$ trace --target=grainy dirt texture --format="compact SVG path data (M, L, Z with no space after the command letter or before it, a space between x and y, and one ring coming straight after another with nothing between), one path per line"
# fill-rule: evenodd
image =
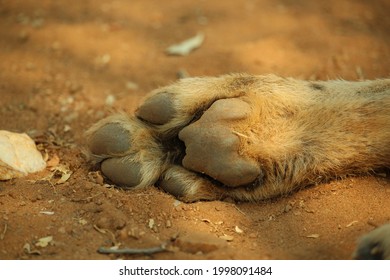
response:
M354 80L390 77L390 2L386 0L342 0L319 1L299 0L194 1L88 0L84 1L42 0L0 0L0 129L28 133L36 142L48 165L45 171L22 178L0 182L0 259L113 259L117 258L160 259L349 259L359 236L390 220L390 180L388 174L360 177L351 177L312 187L282 198L256 203L235 203L231 201L200 202L189 204L181 203L157 188L128 191L115 188L88 164L84 155L85 140L84 133L93 123L115 111L122 110L132 113L144 95L153 89L176 80L178 73L194 76L217 75L234 72L246 72L254 74L274 74L312 80L334 78ZM187 56L167 56L166 48L200 33L205 33L205 42ZM166 243L168 251L145 255L119 255L97 253L98 247L152 248Z

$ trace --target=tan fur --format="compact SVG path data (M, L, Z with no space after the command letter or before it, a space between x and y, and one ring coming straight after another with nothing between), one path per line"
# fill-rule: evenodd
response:
M254 200L271 197L287 193L296 188L313 184L332 178L352 174L366 173L380 167L390 167L390 80L384 80L361 82L330 81L313 83L289 79L279 79L273 76L270 83L267 78L259 79L246 88L246 93L241 99L251 104L253 112L250 118L237 125L234 129L242 135L241 140L242 144L240 153L257 160L263 171L268 176L259 188L252 190L243 189L235 193L235 197L246 200Z
M312 82L281 78L273 75L259 76L238 74L218 77L190 78L181 80L169 86L155 90L147 98L151 98L160 93L168 93L173 102L176 113L168 123L161 125L153 125L144 123L136 118L118 115L102 121L91 128L88 133L89 137L105 123L119 122L132 133L132 144L124 159L143 163L142 182L137 187L143 187L156 183L158 178L163 180L171 178L180 179L183 191L179 195L181 199L191 201L202 199L210 200L229 197L240 200L259 200L288 193L295 189L344 175L365 173L380 167L390 167L390 79L357 82L337 81L320 81ZM176 153L163 148L163 142L175 137L180 130L191 122L195 114L207 109L214 101L226 98L238 98L248 103L252 110L249 118L229 124L229 128L240 138L240 148L238 154L256 160L265 176L263 181L254 186L232 187L225 187L208 180L173 163Z

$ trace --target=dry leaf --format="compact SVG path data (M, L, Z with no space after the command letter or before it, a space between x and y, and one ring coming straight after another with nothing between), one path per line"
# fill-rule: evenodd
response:
M203 42L205 37L203 33L198 33L197 35L180 43L172 45L166 49L166 52L171 55L178 55L185 56L189 54L190 52L199 47L200 47Z
M91 171L93 172L89 172L88 175L89 179L100 185L104 185L104 179L102 175L101 171Z
M149 219L148 225L151 230L154 226L155 224L155 223L154 219Z
M99 56L95 58L95 66L98 68L103 68L105 67L110 63L111 59L111 55L109 54L105 54L100 56Z
M36 244L35 245L35 246L42 247L42 248L46 247L53 241L53 237L52 236L48 236L46 237L40 238Z
M129 81L127 82L126 83L126 89L131 90L137 90L139 88L138 84L134 83L136 82Z
M233 241L234 237L230 235L222 235L224 236L219 236L219 238L230 242L231 241Z
M93 225L93 228L100 233L105 234L107 233L107 231L98 227L97 225Z
M70 178L71 174L72 173L65 173L63 174L62 174L61 178L55 183L57 184L62 184L64 183Z
M357 223L359 222L356 220L351 222L347 225L346 226L347 228L352 226Z
M36 250L33 250L32 252L31 247L29 243L25 243L23 247L24 252L28 254L37 255L41 255L40 251Z
M235 226L235 232L240 234L243 233L243 230L241 229L237 226Z
M25 243L23 247L23 249L26 253L30 254L31 250L31 247L29 243Z
M55 178L61 177L56 181L53 183L58 184L62 184L66 182L70 177L72 173L72 172L66 165L60 164L59 165L52 168L51 169L52 173L50 179L49 177L49 181L52 181L53 177L57 177Z
M0 240L3 240L5 235L7 231L8 226L7 223L4 225L4 227L3 231L0 235Z
M54 212L50 211L41 211L38 213L42 214L47 215L54 215Z
M57 154L55 154L47 161L46 165L47 163L47 167L54 167L58 165L60 161L60 159Z
M116 100L116 97L114 95L110 94L106 97L105 102L105 104L108 106L113 106Z

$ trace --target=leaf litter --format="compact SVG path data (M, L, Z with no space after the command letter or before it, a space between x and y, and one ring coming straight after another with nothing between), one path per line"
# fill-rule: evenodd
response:
M35 246L41 247L43 248L48 246L48 245L52 244L53 240L53 236L45 236L47 237L43 237L38 240L35 244Z
M170 55L174 55L185 56L189 55L192 51L198 48L203 44L205 36L203 33L198 33L197 35L179 43L170 46L166 49L166 53Z

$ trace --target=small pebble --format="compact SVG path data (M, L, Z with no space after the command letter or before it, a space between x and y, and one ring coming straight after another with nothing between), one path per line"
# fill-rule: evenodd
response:
M114 102L115 104L116 99L114 95L111 94L107 96L105 100L105 104L108 106L113 106Z
M66 231L65 227L60 227L58 230L59 233L65 234L66 232Z
M23 134L15 133L3 130L0 130L0 180L7 180L43 170L46 166L46 162L44 161L40 152L38 151L34 142L27 134Z

